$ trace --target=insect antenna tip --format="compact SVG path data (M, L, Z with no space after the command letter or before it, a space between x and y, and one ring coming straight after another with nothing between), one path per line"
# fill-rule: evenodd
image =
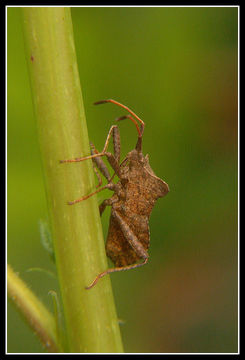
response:
M115 121L120 121L125 119L129 117L127 116L122 116L117 118L116 117Z
M108 102L108 100L99 100L101 101L97 101L92 104L96 105L102 104Z

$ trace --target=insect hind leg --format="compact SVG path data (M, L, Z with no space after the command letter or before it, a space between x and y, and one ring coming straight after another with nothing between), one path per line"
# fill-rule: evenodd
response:
M115 272L130 270L144 265L148 262L148 258L149 257L145 258L143 262L127 266L121 267L119 267L111 268L103 272L96 276L96 277L93 281L89 286L85 287L86 290L88 290L95 286L99 280L100 279L108 274Z
M117 211L113 210L112 211L112 215L115 219L120 227L121 230L126 240L139 258L145 259L148 258L148 253L147 251L134 233L130 227Z
M108 274L115 272L130 270L144 265L148 262L149 256L147 252L141 243L124 220L122 218L115 210L112 210L112 215L118 223L123 233L125 238L128 242L137 255L142 259L143 259L143 262L129 265L120 267L111 268L97 275L96 277L91 284L87 287L85 289L89 290L97 284L98 280Z

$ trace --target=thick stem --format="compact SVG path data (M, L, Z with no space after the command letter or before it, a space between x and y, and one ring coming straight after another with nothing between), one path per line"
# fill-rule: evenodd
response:
M89 155L89 144L75 51L71 17L69 8L56 7L43 8L35 7L25 7L23 11L24 29L27 63L29 68L35 114L37 119L39 138L50 217L58 275L61 291L64 310L69 352L123 352L122 344L109 277L104 278L94 289L87 291L84 287L91 283L96 275L107 268L107 264L101 225L96 197L92 197L87 200L71 206L66 203L87 194L94 188L94 176L90 159L80 164L61 164L60 160Z

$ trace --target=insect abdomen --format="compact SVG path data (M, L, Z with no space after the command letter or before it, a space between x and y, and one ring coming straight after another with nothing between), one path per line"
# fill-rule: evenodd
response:
M140 257L138 256L125 237L118 224L116 220L111 215L110 221L107 240L106 245L106 253L108 257L112 260L116 267L119 267L133 264L139 261ZM143 227L139 227L136 220L135 226L129 227L134 233L142 244L145 249L147 250L149 246L149 227L145 228L145 224Z

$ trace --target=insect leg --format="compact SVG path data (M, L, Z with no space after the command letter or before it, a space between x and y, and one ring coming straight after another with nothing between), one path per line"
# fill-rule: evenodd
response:
M102 184L102 179L99 172L98 172L96 167L93 162L93 169L96 175L98 180L98 185L97 183L96 188L100 187Z
M97 166L100 171L104 176L107 180L109 183L111 179L111 177L109 171L106 165L103 160L99 157L94 157L96 158L92 158L93 163ZM93 143L90 143L91 151L91 153L92 155L97 154L99 153L97 149L95 147Z
M114 126L113 131L113 138L114 154L115 158L118 163L120 163L120 135L119 131L118 126Z
M101 203L99 207L100 215L101 216L105 209L108 204L107 205L107 200L109 199L104 200L102 203Z
M95 286L99 279L110 273L129 270L145 265L148 261L149 256L147 252L134 234L130 228L120 215L114 210L112 210L112 216L117 220L120 227L125 237L138 256L143 259L143 263L138 263L122 267L119 267L111 268L103 272L96 276L96 277L91 284L88 287L84 288L88 290Z
M110 183L106 185L89 194L89 195L84 196L81 198L77 199L73 201L68 202L68 205L74 205L74 204L85 200L96 194L105 189L108 189L114 191L118 188L116 186L117 184Z
M118 127L116 125L112 127L113 144L114 150L114 155L115 159L119 164L120 162L120 135ZM100 157L97 157L92 159L95 164L96 164L98 168L108 181L109 183L111 179L110 174L104 162ZM99 153L97 149L95 147L93 143L90 143L91 149L91 154L97 154Z
M88 290L95 286L99 279L110 273L116 272L129 270L145 265L148 261L148 257L141 263L139 263L123 267L119 267L111 268L103 272L96 276L96 277L93 281L89 286L85 287L86 290Z
M125 237L125 238L131 246L135 252L139 257L144 259L144 260L148 258L148 254L142 244L135 235L131 229L121 216L120 216L118 212L114 210L112 210L112 215L117 221Z
M105 199L100 205L99 207L100 213L101 216L104 211L106 207L106 206L110 206L114 203L118 201L117 199L109 198L110 199Z
M118 128L116 125L112 125L110 129L108 135L103 149L101 153L102 155L101 156L105 155L110 164L117 175L120 177L120 167L119 163L120 155L120 136ZM114 151L115 155L115 156L111 153L106 151L108 146L111 135L113 136ZM100 153L96 154L99 155L99 154Z
M116 174L120 177L120 166L114 155L111 153L106 151L109 144L109 141L112 134L114 130L113 129L118 127L116 125L112 125L110 129L102 152L93 154L85 157L72 159L62 160L60 160L60 163L65 163L78 162L85 161L85 160L98 158L104 156L106 156L109 162ZM118 157L118 152L117 155Z

